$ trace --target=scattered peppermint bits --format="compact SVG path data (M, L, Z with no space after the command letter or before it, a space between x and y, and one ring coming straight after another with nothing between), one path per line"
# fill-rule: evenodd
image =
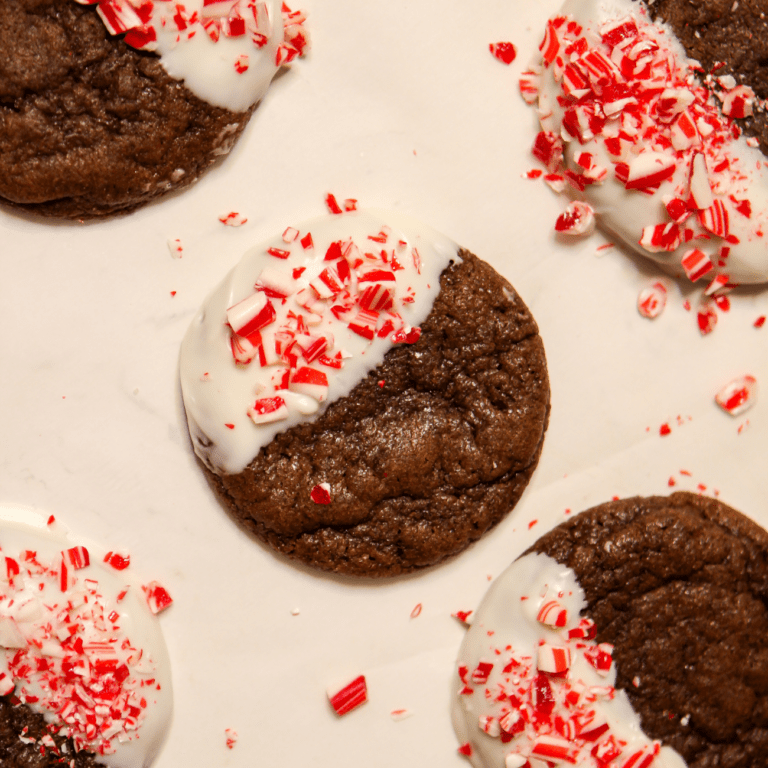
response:
M238 733L232 728L226 728L225 733L226 747L231 750L236 745L238 737Z
M390 711L390 716L395 722L399 722L412 716L413 712L405 708L398 708Z
M360 675L349 683L340 688L336 688L328 689L327 694L330 703L336 714L340 716L347 714L367 701L367 687L366 680L364 675Z
M124 592L112 599L104 595L110 591L100 584L87 547L73 546L63 550L51 563L28 548L13 556L7 550L0 555L0 695L13 694L19 702L32 705L46 715L49 725L39 741L41 753L60 754L51 734L73 739L76 750L85 749L102 756L115 753L116 743L137 740L149 705L160 685L155 678L155 662L145 650L134 645L121 629L122 615L116 608ZM21 737L25 743L36 743L36 739Z
M123 35L126 44L139 50L157 51L159 34L171 32L176 35L175 44L181 44L197 35L204 35L214 44L221 40L239 38L249 41L253 50L257 51L266 45L273 33L273 26L266 3L262 0L204 0L202 10L198 11L178 0L171 7L160 0L75 0L82 4L97 6L97 12L111 35ZM284 39L275 53L275 66L282 66L305 54L309 44L308 36L304 24L307 15L302 11L293 12L283 2L282 11ZM248 69L248 54L239 54L232 63L241 73Z
M715 397L715 401L721 408L732 416L738 416L753 406L756 400L757 394L757 381L752 375L745 375L732 381L720 390Z
M467 611L457 611L451 614L451 615L463 624L469 626L471 623L470 615L474 612L471 610Z
M421 603L418 603L412 610L409 617L413 619L418 617L421 613L423 607Z
M510 42L489 43L489 49L492 55L498 60L506 65L511 64L515 59L517 55L517 48Z
M239 227L247 223L248 219L240 214L241 213L233 211L219 217L219 221L226 226Z

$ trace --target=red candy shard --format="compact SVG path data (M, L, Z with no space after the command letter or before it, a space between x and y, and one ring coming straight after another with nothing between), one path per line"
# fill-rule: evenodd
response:
M330 504L332 500L330 490L331 488L329 483L326 482L315 485L310 492L310 497L313 502L317 504L321 504L325 505Z
M471 674L471 682L478 684L482 684L486 683L494 665L492 662L484 661L481 660Z
M90 560L88 550L82 546L76 546L68 549L64 552L61 553L63 558L67 561L68 565L74 570L79 570L85 568L90 564Z
M564 212L557 219L555 225L555 230L562 234L577 236L578 235L589 234L594 230L595 224L595 220L594 211L590 205L577 200L570 203Z
M342 209L339 205L334 195L330 193L328 193L325 198L326 205L332 214L339 214L344 213Z
M515 60L517 53L516 47L510 42L489 43L489 49L493 56L504 64L509 65Z
M263 398L257 399L252 407L248 412L248 416L257 424L269 423L287 418L288 414L288 409L284 399L278 395L273 397Z
M168 608L173 602L171 596L163 586L158 581L151 581L146 585L142 586L148 605L152 613L156 614Z
M715 399L718 405L733 417L739 415L753 406L757 396L757 381L752 375L746 375L737 378L730 382L716 394Z
M120 571L125 570L130 564L130 555L124 555L111 551L104 556L104 562L111 566L114 569Z
M469 618L473 611L456 611L450 615L455 618L464 624L467 625L471 623Z
M367 701L367 687L366 680L364 675L360 675L342 688L338 690L328 690L327 693L330 703L337 715L341 716L346 714L358 707Z
M657 281L650 286L641 290L638 296L638 311L641 316L651 319L658 317L664 309L666 305L667 295L667 289L662 283Z
M398 331L392 335L391 339L393 343L400 343L415 344L419 339L421 334L421 330L419 327L413 328L406 327L405 329Z

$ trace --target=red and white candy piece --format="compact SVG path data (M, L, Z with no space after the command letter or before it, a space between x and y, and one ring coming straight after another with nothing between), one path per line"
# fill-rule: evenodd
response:
M311 500L315 503L325 505L330 504L332 500L330 483L324 482L314 486L311 490L310 495Z
M327 695L331 705L338 716L344 715L363 704L367 701L367 687L366 680L364 675L360 675L347 684L340 688L328 688Z
M714 266L709 256L698 248L694 248L684 254L681 262L688 278L694 282L709 273L714 267Z
M516 47L510 42L503 42L493 43L489 44L489 50L493 56L504 64L509 65L515 60L517 53Z
M485 684L494 666L493 662L481 660L478 663L476 668L471 672L471 681L476 684Z
M578 754L580 748L567 739L554 735L543 735L538 736L531 749L531 755L547 761L563 762L575 764Z
M276 314L275 309L264 292L255 292L228 309L226 313L227 321L232 329L240 336L246 337L275 321Z
M326 373L317 369L306 366L297 369L290 377L289 389L294 392L312 397L319 402L323 401L327 398L328 390L328 378Z
M275 422L287 418L289 414L288 408L284 399L278 395L271 397L257 399L248 411L248 416L256 425Z
M570 649L566 646L557 646L545 643L538 647L537 658L537 667L539 671L554 674L561 674L567 671L570 667L571 662L570 655Z
M756 400L757 394L757 381L752 375L745 375L731 381L716 394L715 399L718 405L724 410L732 416L737 416L744 412L753 406Z
M90 563L89 553L86 547L82 546L77 546L68 549L61 553L63 558L64 558L72 569L79 570L87 567Z
M561 628L566 626L568 622L568 614L567 609L560 604L557 600L550 600L542 604L537 614L536 620L544 625L555 628Z
M555 225L555 229L558 233L575 236L591 234L595 227L595 217L593 208L588 204L577 200L570 203L565 210L557 219Z
M600 675L605 676L609 674L612 664L612 659L613 645L606 643L602 643L594 647L585 650L584 655L586 659Z
M753 103L756 97L755 93L749 86L743 85L737 85L721 95L722 103L722 110L724 114L734 119L739 119L751 116L753 113Z
M150 610L154 615L168 608L173 602L171 597L167 590L157 581L152 581L142 587Z
M652 285L642 289L638 296L638 311L641 316L651 319L658 317L665 308L667 299L667 289L662 282L656 281Z

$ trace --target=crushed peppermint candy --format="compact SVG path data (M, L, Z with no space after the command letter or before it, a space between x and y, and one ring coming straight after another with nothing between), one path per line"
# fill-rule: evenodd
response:
M666 305L667 297L667 288L663 283L656 281L652 285L642 289L638 296L638 311L641 316L650 319L655 319L662 313Z
M507 65L511 64L515 59L517 55L517 48L510 42L505 41L489 44L489 49L492 55L498 60Z
M236 211L232 211L219 217L219 221L226 226L239 227L247 223L248 219Z
M317 504L330 504L332 500L331 493L331 488L329 483L320 483L312 488L310 495L313 502Z
M157 676L156 662L145 649L136 646L121 628L125 618L118 606L126 590L111 598L104 596L110 591L101 587L86 546L74 546L63 550L51 561L36 551L26 549L17 554L6 550L0 552L0 695L13 694L15 703L26 704L43 713L48 721L47 731L38 742L41 753L62 754L52 735L71 739L76 750L86 750L100 756L113 755L119 743L138 740L148 709L162 687ZM22 742L33 743L37 740L21 735ZM108 564L116 555L109 553L104 559ZM120 559L120 566L128 561L128 556Z
M330 703L336 714L340 716L347 714L367 701L367 687L366 680L364 675L360 675L353 680L340 688L328 688L327 695Z
M238 735L237 731L232 728L225 728L225 742L228 749L232 750L237 743Z
M555 231L561 234L573 236L586 235L590 234L594 231L595 225L595 217L593 208L588 204L577 200L570 203L562 214L557 219L555 225Z
M217 44L222 39L241 38L248 41L255 51L264 48L273 33L273 24L265 0L203 0L201 8L199 2L177 0L172 4L163 0L75 0L82 5L95 5L98 15L111 35L122 35L126 44L138 50L156 52L160 33L175 33L175 43L180 44L199 35ZM308 51L309 41L305 26L306 14L302 11L294 12L283 2L282 15L284 38L275 55L275 66L288 64ZM239 64L247 69L247 54L242 54L233 59L233 66Z
M757 395L757 381L752 375L745 375L730 382L717 393L715 397L716 402L721 408L732 416L738 416L753 406L755 403Z

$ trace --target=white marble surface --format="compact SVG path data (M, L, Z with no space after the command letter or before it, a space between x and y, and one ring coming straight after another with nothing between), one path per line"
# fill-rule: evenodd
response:
M557 2L391 0L384 4L306 0L314 46L309 58L278 78L231 156L193 188L122 219L93 224L58 224L0 211L0 358L2 365L1 500L51 511L76 532L131 552L134 568L166 585L176 602L162 620L174 668L175 719L156 768L187 766L387 766L462 765L449 722L449 679L463 630L450 612L475 606L491 577L565 514L617 496L668 492L670 476L685 490L702 486L764 524L768 524L768 403L765 396L743 417L732 419L714 405L714 392L734 377L750 372L765 386L768 373L768 330L751 325L768 307L765 290L739 291L713 333L703 338L682 301L697 291L671 282L668 309L653 323L639 317L636 296L654 277L653 267L611 249L596 257L601 235L567 245L556 241L551 227L565 203L541 183L520 178L534 163L529 154L535 116L517 95L517 79ZM370 207L393 208L421 218L496 266L517 288L538 319L550 362L552 419L539 469L518 507L497 529L459 558L427 573L376 585L319 575L286 563L243 535L219 508L191 454L176 379L178 346L197 305L249 245L323 211L326 191ZM326 685L365 673L371 701L341 720L333 716L325 697ZM519 47L518 60L508 68L490 57L488 43L508 39ZM217 217L234 209L249 217L240 229L223 227ZM179 237L185 246L182 260L171 259L166 240ZM225 748L226 727L240 734L233 750ZM413 715L396 723L389 712L406 707ZM668 421L673 431L661 438L658 428ZM409 618L416 603L424 605L420 617Z

